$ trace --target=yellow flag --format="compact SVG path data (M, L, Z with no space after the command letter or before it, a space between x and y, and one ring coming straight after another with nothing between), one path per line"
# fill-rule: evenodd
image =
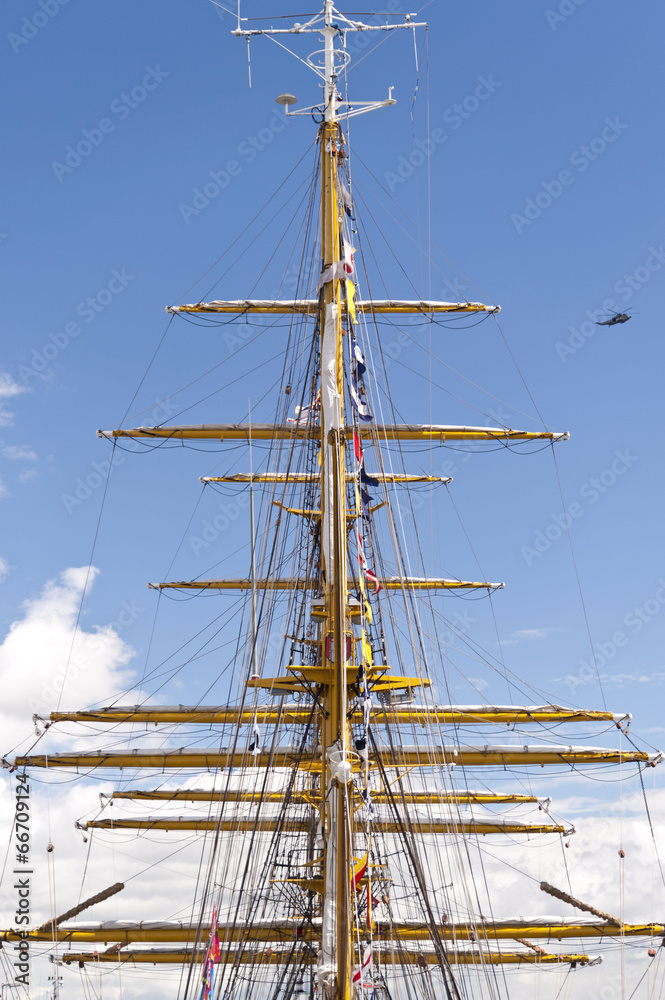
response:
M358 579L360 590L362 594L365 618L368 624L371 624L373 620L372 610L369 602L366 596L365 583L362 570L361 568L360 570Z
M353 872L352 874L353 884L357 891L360 891L358 887L361 880L365 875L367 870L369 857L368 852L358 860L354 858L353 865Z
M354 283L350 280L347 279L346 283L347 295L347 305L348 313L353 323L357 325L357 321L354 301L355 289Z

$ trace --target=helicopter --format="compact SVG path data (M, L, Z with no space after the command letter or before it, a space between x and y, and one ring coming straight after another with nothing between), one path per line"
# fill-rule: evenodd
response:
M607 326L611 326L624 323L633 318L628 313L622 312L616 312L610 316L607 320L600 322L596 321L596 325Z

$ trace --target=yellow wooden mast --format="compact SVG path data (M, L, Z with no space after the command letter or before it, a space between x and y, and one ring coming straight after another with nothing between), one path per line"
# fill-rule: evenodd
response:
M50 723L65 722L95 722L115 724L124 722L154 724L223 724L252 725L256 717L264 724L275 724L281 720L306 725L312 711L299 703L284 704L277 708L269 704L241 708L229 705L169 706L154 705L116 706L102 708L51 712L48 718ZM416 705L383 705L371 708L370 718L393 725L408 723L419 725L476 725L499 724L510 726L532 723L574 723L607 721L617 723L630 722L631 714L565 708L557 706L490 706ZM362 713L356 708L351 717L356 721L362 719ZM43 717L35 716L35 721L40 721Z
M320 988L326 1000L349 1000L351 993L352 947L352 921L350 891L352 848L350 826L352 807L349 802L347 783L350 776L347 713L347 555L343 415L344 375L340 278L341 232L337 195L338 153L344 148L341 130L335 116L335 56L332 0L325 0L325 25L323 32L325 46L324 121L319 129L320 163L322 276L330 276L321 289L319 312L321 373L320 490L321 528L321 566L325 613L320 654L325 677L321 734L320 810L324 845L321 956L318 971ZM329 661L331 637L333 662Z
M625 764L634 763L655 766L663 760L663 754L637 750L626 751L617 749L567 745L488 745L470 746L452 744L440 746L403 746L393 750L385 745L369 752L369 768L429 768L454 765L465 767L517 767L539 765ZM304 758L297 749L290 746L252 754L245 750L231 750L226 747L195 750L189 749L152 749L102 750L18 756L13 761L13 767L65 768L83 773L96 768L150 768L182 770L187 769L219 771L229 768L242 768L248 771L258 768L294 768L315 773L325 770L323 761ZM360 765L354 761L351 766L353 771L360 771Z
M145 964L160 965L202 963L206 957L206 948L195 950L190 948L170 949L119 949L112 945L107 952L63 952L62 959L65 965L76 964L82 966L86 963L93 965L97 963L122 965ZM448 951L448 959L454 965L556 965L567 964L575 967L599 962L585 953L550 953L541 948L531 950L511 951L483 949ZM260 949L228 950L223 953L222 959L226 964L250 966L275 966L289 963L292 959L292 946L280 949ZM420 949L407 950L402 946L398 953L391 949L377 954L378 965L417 965L422 968L438 963L438 955L424 946ZM308 966L316 960L311 953L300 958L301 966Z
M637 924L606 921L598 918L569 920L544 917L492 920L448 921L431 928L424 920L393 920L375 925L374 937L377 942L412 942L431 944L430 931L435 929L443 941L493 942L522 939L554 941L573 938L665 937L665 925L658 922ZM0 942L17 942L23 939L50 943L56 941L84 944L96 942L129 944L136 943L187 943L195 939L196 925L182 921L108 921L86 924L60 925L55 928L37 928L26 931L16 927L0 931ZM316 920L306 926L298 919L285 918L281 920L255 921L250 929L238 924L219 921L218 930L227 942L292 942L296 936L304 942L319 941L321 937L321 922Z
M100 792L102 800L106 799L111 803L117 800L176 802L180 801L203 802L207 803L219 801L265 804L281 804L287 801L292 805L311 804L312 800L310 793L296 790L289 793L288 800L284 791L243 791L187 788L183 789L139 789L116 791L109 795ZM447 792L436 789L428 789L420 791L403 793L400 797L402 802L415 805L472 804L512 804L541 803L549 806L550 799L541 800L538 796L516 793L491 793L483 791L455 791ZM387 804L390 800L384 791L373 792L372 801L377 804Z
M198 440L268 440L272 441L297 439L312 440L321 440L322 429L314 423L287 423L283 424L254 424L250 427L244 424L215 424L141 427L97 431L98 437L110 439L131 438L150 440L168 439L177 441ZM535 441L539 440L556 442L568 440L569 432L541 431L525 431L498 427L412 424L408 425L390 425L372 424L371 427L361 427L358 432L360 437L381 441L417 441L444 444L449 441L500 443ZM352 428L347 426L345 433L352 434Z
M86 829L158 831L228 832L275 832L284 831L307 833L311 828L310 816L295 820L289 819L285 821L282 816L257 820L254 816L244 813L240 819L231 815L223 820L216 817L205 818L154 816L116 819L110 818L87 821L82 827ZM416 820L409 821L410 832L415 834L480 836L495 835L507 836L549 834L573 835L575 828L553 823L530 824L525 822L465 820ZM404 825L397 821L385 821L377 820L374 827L381 834L400 835Z

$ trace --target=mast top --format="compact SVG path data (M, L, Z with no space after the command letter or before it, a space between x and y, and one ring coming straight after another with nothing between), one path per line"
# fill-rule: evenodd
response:
M311 34L320 34L324 41L324 48L316 50L304 59L286 47L281 41L277 43L307 66L322 80L323 104L310 106L297 111L290 111L289 106L297 102L293 95L284 94L277 97L277 103L283 104L287 115L309 115L313 112L322 114L325 122L330 123L396 103L392 96L393 87L389 88L388 98L382 101L356 101L352 104L343 99L337 87L337 80L351 62L351 55L347 49L346 36L348 32L385 31L389 32L401 28L415 29L419 27L427 27L427 23L413 20L417 15L410 13L403 14L405 21L393 24L369 24L348 18L335 9L333 0L324 0L324 8L305 23L296 22L289 28L243 29L239 17L236 29L231 32L234 36L244 38L248 43L253 36L265 35L277 41L275 36ZM342 38L342 45L335 47L336 38Z

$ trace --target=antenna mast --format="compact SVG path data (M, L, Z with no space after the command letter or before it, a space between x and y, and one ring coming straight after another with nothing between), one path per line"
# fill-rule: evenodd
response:
M333 0L324 0L324 10L306 23L283 29L243 30L238 6L238 26L233 33L249 42L252 35L318 34L323 37L324 47L310 54L305 63L321 78L323 103L294 111L289 110L297 99L286 93L276 99L285 109L285 115L323 113L319 132L321 207L321 273L319 279L318 323L320 332L321 381L320 392L321 426L320 477L321 542L321 589L324 596L319 648L324 680L322 687L321 764L319 803L323 849L323 905L320 953L316 972L321 997L325 1000L349 1000L354 991L354 941L352 872L353 868L353 803L352 760L357 756L349 750L347 670L353 661L354 647L347 578L347 548L343 410L344 388L343 312L348 309L343 284L342 247L338 171L339 161L346 153L340 122L348 117L396 103L390 89L388 99L377 102L345 102L337 90L337 78L351 60L345 46L336 48L334 40L349 31L368 31L415 27L408 14L404 23L378 26L351 21L335 10ZM254 610L254 549L252 541L252 598ZM250 491L251 517L253 523L253 498Z

